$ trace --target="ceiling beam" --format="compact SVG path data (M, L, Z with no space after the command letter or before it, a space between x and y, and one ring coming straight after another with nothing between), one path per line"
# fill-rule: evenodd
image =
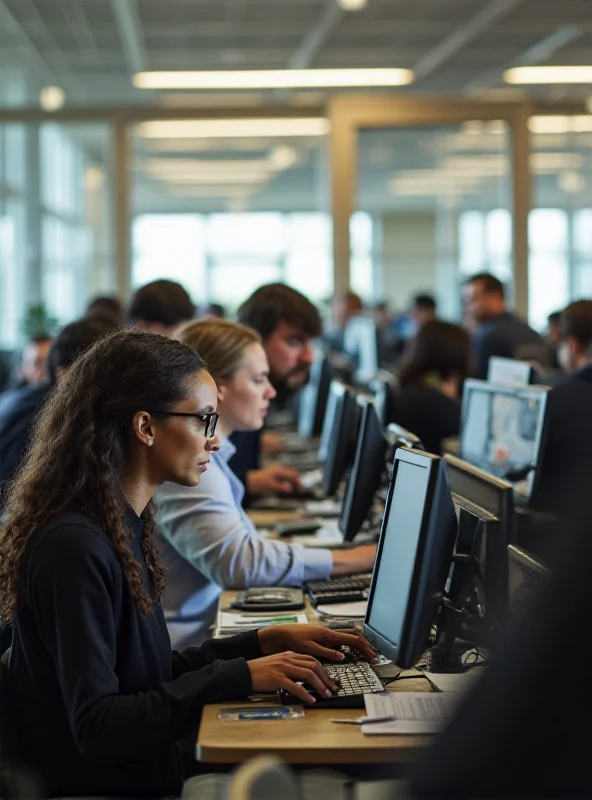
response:
M463 87L463 91L470 92L478 92L500 83L505 69L517 66L531 66L546 61L554 52L583 35L583 29L576 25L568 25L560 28L520 54L506 67L488 71L472 80Z
M132 75L146 70L147 65L147 51L138 10L137 0L110 0L117 27L130 72Z
M333 0L327 0L319 18L312 28L307 32L298 48L291 57L287 65L289 69L304 69L308 68L316 56L323 44L340 22L346 12Z
M59 83L58 76L50 65L41 54L25 31L7 7L3 0L0 0L0 27L16 40L20 51L24 54L26 59L30 66L37 74L40 86L48 82L48 77L55 83Z
M413 68L416 83L426 78L444 63L455 55L486 30L525 2L525 0L494 0L464 24L459 26L441 42L429 51L417 62Z
M83 93L81 84L71 68L66 57L56 41L31 0L19 0L19 10L23 10L23 16L31 21L31 27L43 42L45 46L45 53L43 54L21 27L22 32L38 57L46 64L48 64L56 84L62 87L70 97L80 98ZM47 76L44 77L43 84L48 85Z

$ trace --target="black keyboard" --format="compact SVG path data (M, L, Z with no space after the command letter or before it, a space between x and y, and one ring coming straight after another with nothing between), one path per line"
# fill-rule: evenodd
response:
M371 580L371 574L362 574L354 576L347 576L321 581L310 581L304 584L304 590L308 593L312 606L323 604L363 601L367 599Z
M326 664L322 666L331 678L339 687L338 692L330 698L321 697L307 686L306 688L316 700L313 708L364 708L364 694L384 692L384 685L371 666L366 662L362 661L353 663ZM281 693L282 702L287 705L302 704L300 698L286 692Z

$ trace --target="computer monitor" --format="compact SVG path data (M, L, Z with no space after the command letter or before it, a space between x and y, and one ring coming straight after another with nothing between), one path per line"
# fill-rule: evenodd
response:
M508 550L509 584L509 609L510 619L516 620L521 618L532 603L546 581L550 579L551 573L546 564L529 552L514 545L509 545Z
M336 412L341 399L343 395L343 384L339 379L335 378L330 382L321 432L318 453L318 459L321 463L325 462L329 445L333 431Z
M397 386L396 379L391 375L382 371L382 376L377 377L369 381L368 387L370 395L373 399L378 416L383 426L385 426L393 420L395 412Z
M534 382L534 371L532 365L526 361L522 361L500 357L491 356L488 363L487 383L494 384L500 386L526 386Z
M510 483L485 472L453 456L446 455L443 460L446 465L450 487L459 519L459 536L456 551L472 556L475 563L475 588L484 625L491 626L492 630L504 622L507 614L508 590L507 548L514 540L513 488Z
M385 459L387 443L384 433L372 401L368 396L358 394L356 401L360 415L355 454L352 468L349 474L341 513L338 524L339 529L342 533L345 541L351 541L359 531L368 515L385 470Z
M332 381L331 390L336 399L332 422L328 435L326 455L323 472L322 489L327 496L331 496L336 493L346 471L351 465L354 457L358 428L358 418L359 412L355 392L349 387L338 381Z
M395 449L402 446L412 449L423 449L422 443L419 437L396 423L389 423L386 428L386 434L389 444Z
M305 439L312 438L320 435L322 429L330 383L334 373L328 354L316 358L312 365L309 382L300 390L298 416L298 434Z
M353 359L356 366L356 376L358 380L368 380L378 371L379 365L378 340L378 331L374 320L363 316L354 316L348 320L344 329L343 346L344 352Z
M544 436L546 403L548 391L547 387L503 387L472 379L466 381L463 394L460 445L461 458L497 476L518 483L527 483L521 493L527 499L532 495L537 475L537 466Z
M363 633L379 652L404 669L415 665L426 647L431 627L435 621L448 577L457 531L457 523L445 469L439 457L423 452L400 448L396 452L370 589Z

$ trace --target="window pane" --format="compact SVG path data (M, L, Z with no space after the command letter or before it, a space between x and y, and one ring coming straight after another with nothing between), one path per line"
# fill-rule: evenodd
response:
M530 247L532 251L540 253L552 252L565 253L568 247L568 220L567 213L559 209L552 209L537 209L532 211L529 216L529 237Z
M589 258L592 257L592 209L586 209L575 212L574 217L574 248L578 255Z
M197 303L205 301L205 226L203 218L199 215L181 214L147 214L136 217L133 222L132 237L134 256L132 274L132 282L135 288L151 281L164 278L182 283Z
M512 224L510 212L504 209L497 209L487 214L486 223L486 245L489 256L492 260L506 260L509 265L512 249Z
M539 330L543 330L546 325L547 316L558 309L565 307L569 301L569 286L568 263L566 256L549 253L535 253L531 254L529 265L529 320L531 325Z
M207 227L207 239L208 249L212 254L222 255L276 256L281 254L285 247L285 229L282 215L273 213L246 213L242 214L213 214L208 218Z
M228 262L220 262L212 265L210 276L210 300L234 309L240 305L254 290L263 284L281 280L281 271L278 265L274 264L256 265L249 265L244 263Z
M485 262L485 221L484 216L481 212L473 211L462 212L459 221L459 243L460 271L464 274L472 274L483 269Z

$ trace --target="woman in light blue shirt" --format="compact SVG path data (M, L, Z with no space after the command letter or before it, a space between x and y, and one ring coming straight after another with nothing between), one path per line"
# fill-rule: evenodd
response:
M228 437L235 431L252 431L261 428L275 392L268 379L269 367L259 334L250 328L219 319L204 319L187 324L178 337L201 355L217 385L221 446L219 451L213 452L199 486L185 487L169 483L163 485L157 494L158 522L161 535L161 551L168 568L167 593L164 604L173 645L197 644L205 639L214 620L219 595L222 589L256 586L300 586L305 580L324 579L332 575L372 571L376 549L374 545L333 551L266 539L258 532L242 506L244 488L227 463L236 450Z

